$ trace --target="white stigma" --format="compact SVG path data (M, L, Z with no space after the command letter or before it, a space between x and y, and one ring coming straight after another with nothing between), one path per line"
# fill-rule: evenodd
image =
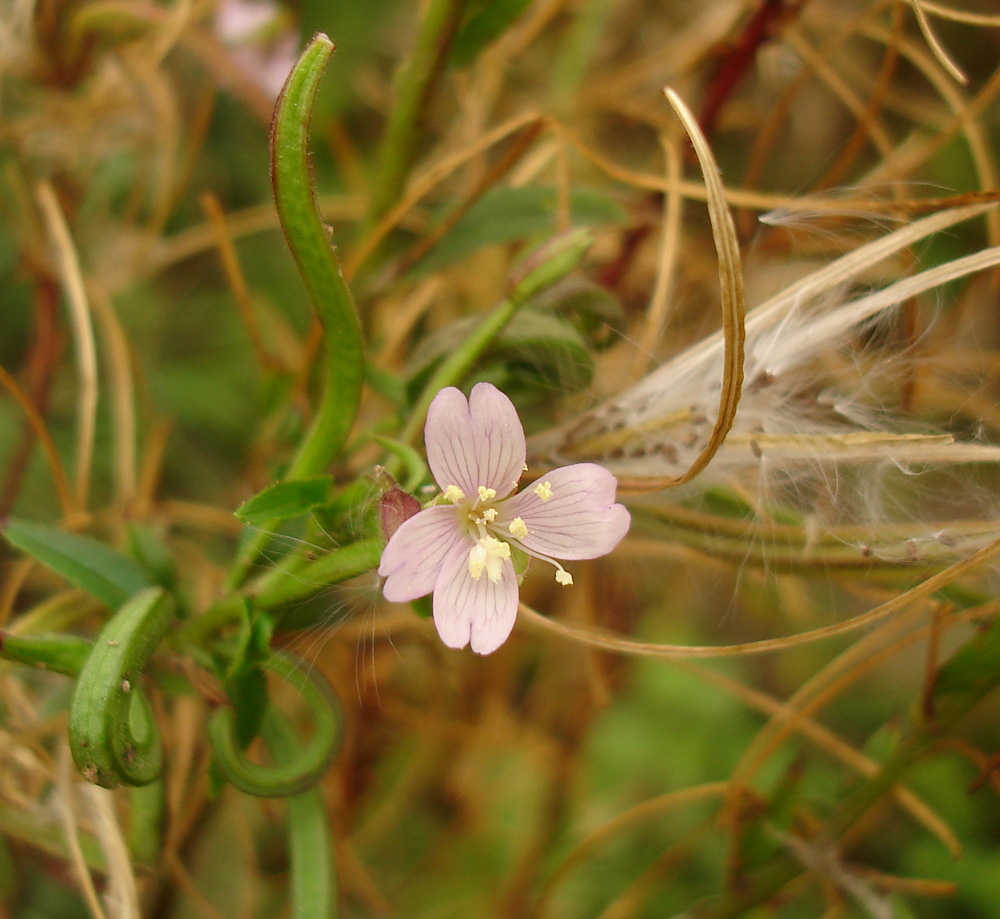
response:
M476 580L480 579L484 571L491 582L497 583L501 580L503 569L503 561L511 557L510 545L492 536L485 536L477 541L470 550L468 563L470 576Z

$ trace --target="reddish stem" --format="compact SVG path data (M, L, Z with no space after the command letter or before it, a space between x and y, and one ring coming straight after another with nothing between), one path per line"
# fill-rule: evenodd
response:
M719 60L714 74L709 83L704 96L699 123L706 136L710 137L713 132L721 110L733 93L754 61L757 51L770 40L784 22L799 13L807 0L763 0L739 36Z
M44 414L62 345L56 321L60 295L58 284L51 278L43 277L38 281L32 345L28 353L25 368L28 392L40 414ZM3 486L0 490L0 517L6 516L14 505L30 460L35 441L34 430L29 421L24 421L19 443L10 461Z

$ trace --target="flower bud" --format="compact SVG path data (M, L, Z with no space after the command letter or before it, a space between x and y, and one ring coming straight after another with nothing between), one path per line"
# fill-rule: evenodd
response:
M379 524L384 538L388 541L404 522L422 509L418 500L400 488L393 478L385 470L380 470L378 477L383 490L378 502L378 514Z

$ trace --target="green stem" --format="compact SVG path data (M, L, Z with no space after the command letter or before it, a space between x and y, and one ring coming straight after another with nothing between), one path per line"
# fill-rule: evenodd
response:
M165 809L165 784L162 777L146 785L134 786L129 789L129 819L128 838L129 850L133 858L139 865L154 866L159 858L164 827Z
M291 572L275 568L262 578L253 588L253 598L255 606L260 609L269 609L310 596L327 587L364 573L378 566L383 546L382 539L369 538L332 551L320 558Z
M176 647L201 647L211 635L225 626L242 618L245 610L244 599L241 595L235 594L225 597L216 602L201 615L188 621L175 635L172 640Z
M416 440L423 426L427 411L434 398L442 388L460 383L479 358L513 318L524 304L569 274L582 260L594 240L587 229L575 229L558 235L545 243L527 257L521 267L509 297L488 314L466 339L439 365L422 391L398 440L409 445ZM397 467L390 462L387 466L395 475Z
M287 798L287 814L289 835L291 919L335 919L338 914L336 872L333 843L326 803L318 787L313 788ZM263 736L273 756L280 759L292 758L298 754L298 744L293 731L285 719L279 716L265 720Z
M418 134L422 115L437 85L447 59L448 52L464 10L465 0L429 0L412 55L397 72L395 83L395 100L379 150L365 229L369 230L398 200L418 148Z

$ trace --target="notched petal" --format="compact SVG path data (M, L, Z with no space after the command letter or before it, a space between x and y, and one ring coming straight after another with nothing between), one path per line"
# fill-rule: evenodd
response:
M425 440L429 467L441 490L455 484L467 495L475 495L480 486L494 489L501 499L514 489L523 469L525 456L525 440L522 426L512 403L500 390L488 383L479 383L473 389L468 402L458 389L449 387L440 391L429 408L425 430Z
M434 590L433 605L434 622L441 640L449 647L462 648L471 643L472 650L480 654L488 654L495 650L507 639L513 627L517 612L518 592L517 580L510 559L503 560L500 579L494 582L484 575L477 579L470 575L468 561L468 552L463 546L449 553L443 564Z

